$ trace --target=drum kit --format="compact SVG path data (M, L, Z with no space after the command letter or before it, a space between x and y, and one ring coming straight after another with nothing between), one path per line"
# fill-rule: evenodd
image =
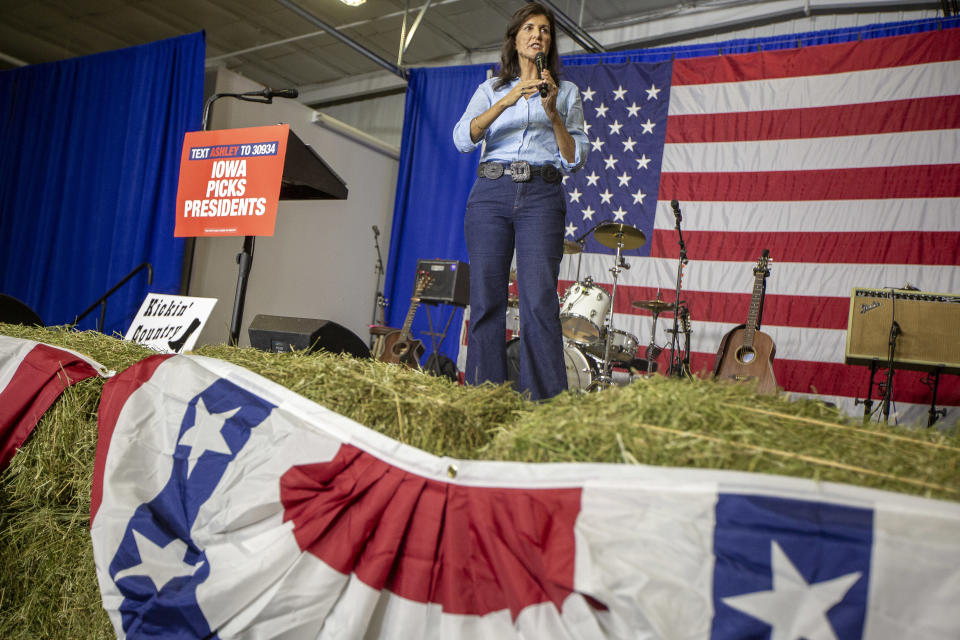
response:
M639 230L627 224L611 222L598 225L590 232L600 244L616 250L613 266L609 269L613 277L613 284L610 293L588 276L581 280L578 267L577 279L560 298L560 317L562 330L565 340L564 355L569 388L587 391L601 390L614 384L613 373L614 367L635 372L653 373L656 369L656 358L662 350L655 343L657 317L662 312L676 309L676 305L658 299L635 301L632 306L649 310L653 315L653 330L650 343L642 357L638 357L640 343L636 335L613 327L613 313L619 275L623 269L628 268L623 258L623 252L641 247L646 241L645 235ZM564 250L566 254L581 253L583 246L582 238L580 242L565 241Z

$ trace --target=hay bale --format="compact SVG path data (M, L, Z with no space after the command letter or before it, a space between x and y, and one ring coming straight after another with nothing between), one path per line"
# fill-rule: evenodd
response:
M461 387L444 378L428 376L394 365L331 354L273 353L222 346L205 346L194 352L240 365L382 433L433 454L460 458L543 462L608 462L744 470L834 481L952 500L960 499L960 437L956 428L947 432L873 424L865 427L819 402L756 395L748 386L655 377L590 395L569 391L547 402L531 403L505 386ZM0 479L0 638L108 638L114 635L100 603L89 536L89 501L96 442L96 410L104 380L91 378L66 389ZM148 349L97 333L0 325L1 334L63 346L89 356L117 372L153 353Z

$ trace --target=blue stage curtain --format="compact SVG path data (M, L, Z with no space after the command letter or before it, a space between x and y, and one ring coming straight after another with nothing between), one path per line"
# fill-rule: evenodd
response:
M184 240L173 238L175 206L181 145L185 131L199 129L203 97L205 42L202 32L155 43L53 63L34 65L0 73L0 288L0 292L14 296L32 307L48 325L69 323L141 262L153 263L154 284L147 286L146 272L137 275L108 300L104 332L125 332L147 292L179 293ZM95 310L79 326L92 329L100 316Z
M421 259L468 260L463 230L463 214L479 161L480 151L464 155L453 146L452 131L474 91L486 78L489 65L410 70L407 94L391 240L385 283L385 294L390 303L386 316L387 324L400 328L408 312L415 282L417 262ZM437 333L450 318L450 330L440 352L455 360L463 311L449 305L441 305L415 314L414 336L423 339L428 352L432 350L431 338L421 333L429 330L428 312Z
M463 217L466 201L474 180L480 153L462 154L453 146L452 130L477 85L485 79L489 64L455 67L412 69L406 95L406 109L385 292L391 303L386 316L389 325L400 328L406 315L414 285L417 258L468 260L463 233ZM960 18L949 18L891 23L751 39L741 39L714 43L562 57L563 65L617 64L629 61L644 62L790 48L906 34L960 26ZM441 352L455 360L458 351L459 325L457 313ZM414 338L423 339L429 353L430 347L426 314L419 312L413 324Z

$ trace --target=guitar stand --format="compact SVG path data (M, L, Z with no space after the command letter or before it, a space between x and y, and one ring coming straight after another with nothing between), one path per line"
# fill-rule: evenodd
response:
M435 332L429 309L431 304L425 302L424 307L427 317L429 330L420 334L430 336L433 356L431 368L428 372L439 377L444 376L440 369L439 358L440 354L439 350L445 339L454 315L457 310L457 306L453 306L448 315L442 332Z
M870 364L870 373L867 392L864 400L855 397L854 405L863 404L864 408L863 424L867 424L869 422L872 411L873 402L872 398L875 376L877 369L877 360L875 357Z
M938 385L940 373L940 367L936 367L932 372L928 372L927 377L921 382L932 389L932 395L930 407L928 411L928 421L927 426L930 427L939 419L945 416L947 411L945 408L940 409L936 409L936 400L938 389Z

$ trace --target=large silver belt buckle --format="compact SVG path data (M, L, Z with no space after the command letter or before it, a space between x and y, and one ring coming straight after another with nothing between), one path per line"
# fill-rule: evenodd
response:
M509 164L513 182L528 182L531 178L531 173L530 164L525 161L520 161Z
M502 165L498 163L489 162L482 165L483 176L489 179L497 179L503 175L504 169Z

